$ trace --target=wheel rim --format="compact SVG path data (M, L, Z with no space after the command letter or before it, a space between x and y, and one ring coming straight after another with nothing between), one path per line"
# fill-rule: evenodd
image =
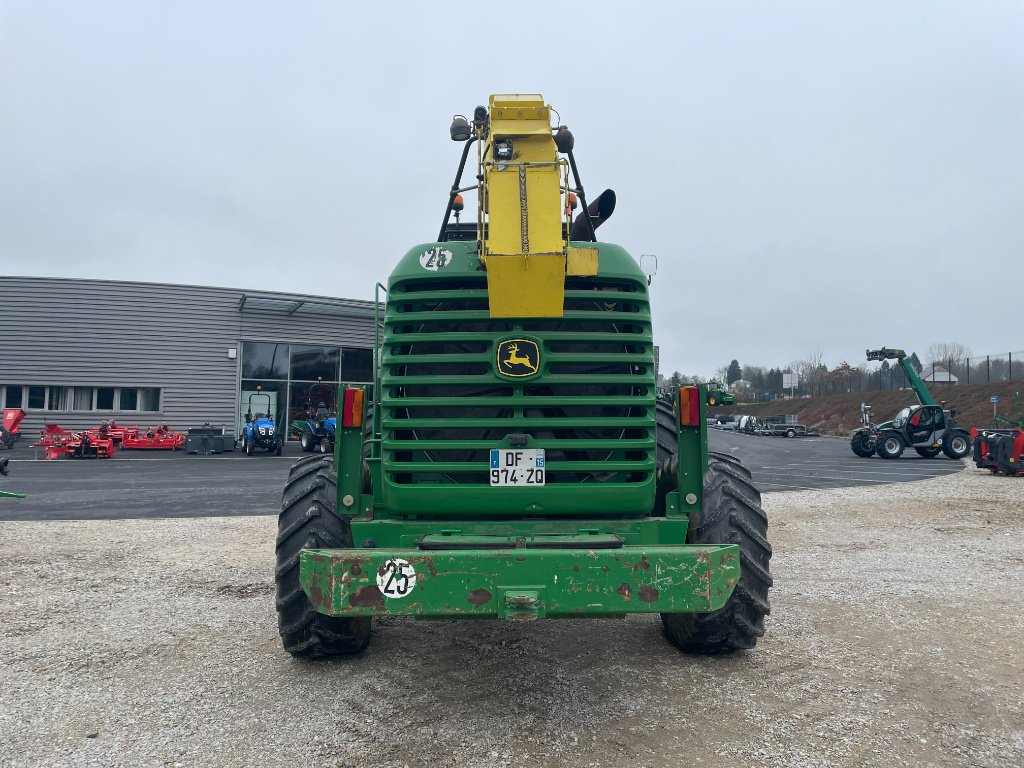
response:
M884 448L885 452L890 454L894 454L899 450L900 444L898 440L894 438L888 438L884 443Z
M967 450L966 440L960 436L956 436L951 442L951 448L954 453L961 454L966 454Z

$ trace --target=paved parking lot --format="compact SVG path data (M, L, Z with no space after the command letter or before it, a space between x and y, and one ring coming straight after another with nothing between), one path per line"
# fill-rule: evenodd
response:
M964 468L963 461L954 461L942 456L926 460L911 451L896 461L858 457L852 453L847 440L824 437L793 438L763 437L713 429L708 431L710 450L734 454L746 464L762 492L822 489L871 485L922 480L957 472Z
M118 452L113 459L37 460L33 449L19 445L12 452L0 451L0 458L11 457L10 477L0 478L0 489L28 494L26 499L0 499L0 520L80 520L203 517L245 515L277 515L282 490L290 467L302 455L297 446L288 446L284 456L263 455L247 456L241 452L211 456L195 456L180 452Z
M12 458L11 476L0 480L1 489L27 493L28 499L0 499L0 520L79 520L204 517L247 515L276 515L281 492L291 464L301 456L298 446L289 444L283 457L267 455L246 456L239 452L214 456L191 456L181 452L118 452L112 460L41 460L27 444L1 455ZM709 430L710 449L734 454L746 463L763 492L862 486L926 479L961 470L964 463L941 458L926 460L912 454L894 462L853 456L846 441L828 438L770 438Z

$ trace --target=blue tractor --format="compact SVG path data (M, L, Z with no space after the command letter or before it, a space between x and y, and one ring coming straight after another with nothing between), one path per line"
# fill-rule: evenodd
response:
M333 388L320 382L311 386L307 394L308 409L304 428L300 437L300 444L303 452L313 452L317 450L324 454L333 454L336 425L336 412L333 406L335 399Z
M283 434L279 431L271 413L271 399L269 394L260 392L250 394L248 402L248 411L245 416L245 424L242 436L242 451L248 455L253 455L257 449L280 456L282 452L283 442ZM261 402L260 398L266 398L266 410L253 413L253 398L257 398L257 403Z

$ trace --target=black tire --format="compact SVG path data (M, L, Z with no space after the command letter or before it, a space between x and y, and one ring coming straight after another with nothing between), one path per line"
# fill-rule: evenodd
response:
M741 577L726 605L720 610L708 613L661 614L666 637L677 647L688 653L725 653L752 648L764 633L764 617L770 613L768 593L772 583L769 566L772 550L767 538L768 518L760 504L760 493L752 481L750 472L731 456L710 453L708 469L704 478L704 499L702 512L691 516L687 544L739 544L741 557Z
M970 452L971 444L969 433L960 429L954 429L946 434L943 438L941 451L948 457L955 460L964 458Z
M791 428L786 430L786 437L789 438L795 438L797 432L793 429Z
M251 456L254 454L254 444L249 440L247 435L243 433L242 444L242 450L246 455Z
M350 618L331 617L315 612L299 583L299 553L304 548L351 548L353 544L349 522L337 514L336 475L329 460L321 456L302 457L292 468L283 493L276 545L276 603L279 630L285 650L295 657L305 659L356 653L365 648L370 639L371 621L370 617Z
M301 450L306 453L310 453L313 452L316 444L315 438L310 430L307 427L302 433L300 437L300 442Z
M916 447L915 450L918 454L920 456L924 458L933 458L937 456L940 452L942 448L926 447L928 448L920 447Z
M850 445L852 450L857 456L865 458L873 456L875 452L874 442L870 435L863 433L856 433L852 436Z
M711 406L715 406L717 404L717 400L715 395L708 395L707 398L707 405Z
M730 454L723 453L721 452L709 451L708 455L709 459L709 463L713 461L719 461L728 463L738 469L746 475L748 479L751 477L751 473L738 458Z
M277 456L281 456L283 451L283 444L279 442L277 444L276 442L275 455Z
M333 455L333 443L326 437L320 439L318 447L319 451L322 455Z
M900 434L894 431L884 431L877 437L875 449L878 456L885 459L898 459L902 454L905 447L904 442Z
M676 459L678 448L678 424L674 409L670 404L660 400L656 404L656 437L657 447L656 451L657 475L656 496L653 515L662 516L666 515L665 502L666 494L678 488L678 467Z

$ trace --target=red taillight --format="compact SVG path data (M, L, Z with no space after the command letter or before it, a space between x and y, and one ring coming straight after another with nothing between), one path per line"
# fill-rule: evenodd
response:
M342 422L342 426L348 428L358 428L362 426L362 422L364 403L364 390L360 388L346 388L343 395Z
M700 392L698 387L694 386L687 386L679 388L679 415L680 425L685 426L695 427L700 425Z

